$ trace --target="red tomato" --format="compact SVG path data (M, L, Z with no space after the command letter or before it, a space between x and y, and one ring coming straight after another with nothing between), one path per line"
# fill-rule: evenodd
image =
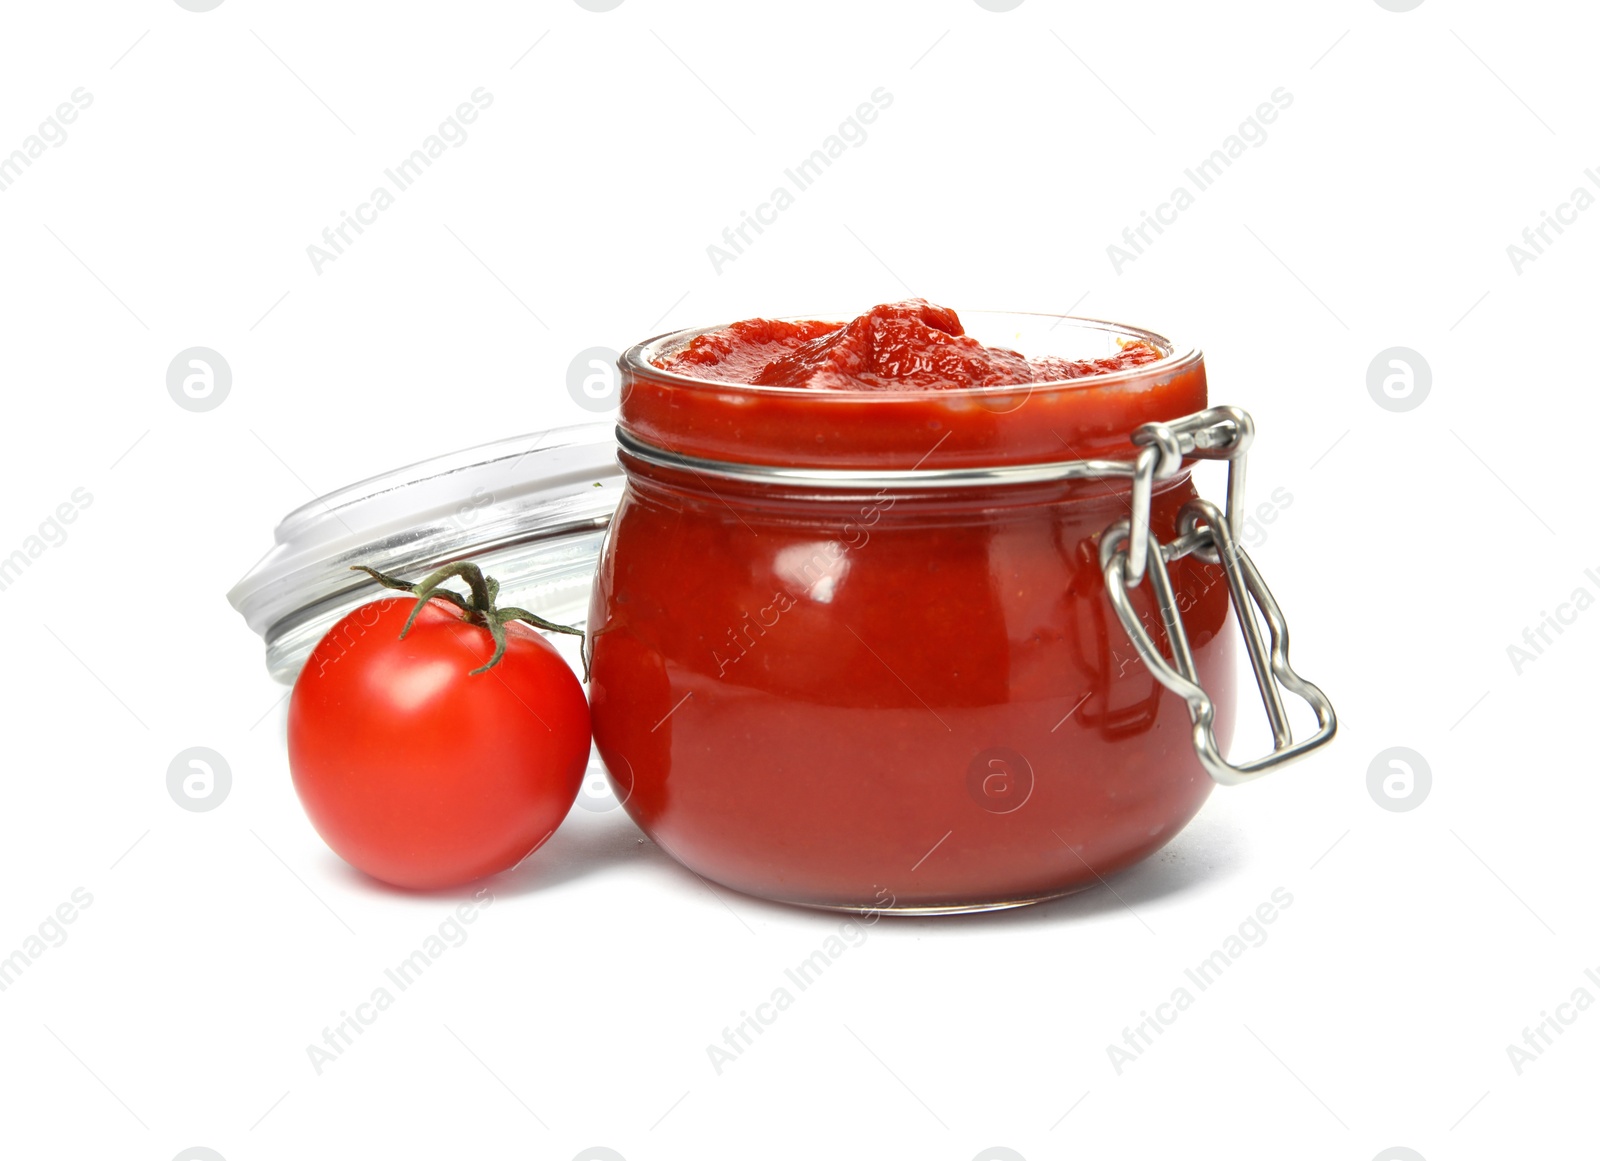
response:
M402 596L366 604L341 620L314 649L292 692L288 718L288 750L294 786L316 830L337 854L372 877L406 888L455 886L514 866L550 837L577 798L590 750L589 708L577 678L551 644L523 623L506 624L507 650L495 667L473 675L493 654L492 635L442 599L429 600L402 641L400 633L417 600Z

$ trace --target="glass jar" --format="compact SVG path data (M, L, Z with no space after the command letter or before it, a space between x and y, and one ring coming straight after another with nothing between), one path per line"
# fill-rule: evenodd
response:
M1249 441L1248 418L1228 408L1182 427L1167 424L1207 406L1202 354L1138 329L1063 317L961 313L973 337L1032 355L1102 358L1133 337L1156 345L1163 358L1130 371L1061 383L925 392L820 391L707 382L657 368L656 361L703 331L673 333L632 347L621 359L620 459L628 482L605 543L590 610L594 736L619 798L646 834L693 871L725 886L774 900L837 909L937 913L1016 906L1076 891L1157 851L1192 818L1224 771L1236 700L1232 601L1243 552L1208 535L1221 513L1197 514L1190 461ZM1265 647L1252 609L1245 639L1261 674L1306 686ZM1263 766L1327 738L1288 745L1285 730ZM1312 698L1324 734L1333 724Z

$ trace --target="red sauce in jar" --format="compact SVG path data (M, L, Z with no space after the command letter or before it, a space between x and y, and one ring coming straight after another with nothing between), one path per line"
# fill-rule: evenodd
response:
M1127 482L1114 479L911 491L879 486L840 491L663 466L623 453L630 485L612 525L591 608L595 739L631 816L672 855L705 877L771 899L842 908L957 910L1028 902L1075 890L1160 848L1194 815L1213 785L1192 754L1187 710L1138 661L1105 597L1097 553L1100 532L1127 513ZM877 308L848 323L755 320L644 345L625 355L621 426L630 436L671 452L741 464L907 470L1133 455L1127 435L1143 421L1176 417L1205 407L1205 373L1198 353L1172 354L1158 337L1073 321L1062 337L1103 339L1106 353L1087 359L1031 358L969 338L954 312L916 301ZM1218 739L1225 746L1233 718L1230 615L1222 571L1190 557L1168 566L1202 681L1218 698ZM1186 473L1158 485L1151 516L1158 535L1170 539L1178 508L1195 494ZM1133 601L1160 644L1166 644L1146 588Z
M765 386L802 387L820 390L942 391L1061 381L1126 370L1159 360L1161 353L1147 342L1135 339L1122 343L1118 352L1105 358L1080 360L1046 357L1031 360L1012 350L987 346L966 334L955 311L919 299L877 306L846 323L752 319L700 335L655 363L662 368L709 380Z

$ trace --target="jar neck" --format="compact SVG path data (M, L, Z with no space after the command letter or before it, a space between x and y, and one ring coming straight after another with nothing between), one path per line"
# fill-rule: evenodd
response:
M631 491L650 500L675 505L702 505L743 513L751 512L831 515L842 512L869 511L923 517L933 513L968 514L1045 506L1068 506L1086 513L1127 514L1132 480L1118 475L1005 482L974 480L942 487L909 487L889 476L864 478L847 486L820 486L800 481L742 475L709 477L705 472L646 461L623 450L619 457ZM1172 477L1154 482L1153 496L1189 486L1190 468L1188 464Z

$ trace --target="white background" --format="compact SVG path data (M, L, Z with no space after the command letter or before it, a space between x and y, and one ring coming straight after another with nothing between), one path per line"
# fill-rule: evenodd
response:
M630 0L603 14L560 0L442 5L233 0L197 14L166 0L5 6L0 153L18 147L79 86L94 102L0 197L5 423L0 556L20 547L80 487L93 501L0 597L7 656L0 956L10 955L79 887L94 901L0 997L0 1155L169 1159L197 1144L228 1158L575 1157L593 1145L648 1158L1207 1156L1370 1160L1397 1145L1440 1159L1587 1154L1600 1016L1590 1008L1518 1075L1506 1049L1600 971L1594 900L1594 666L1600 611L1586 610L1518 674L1506 649L1600 570L1589 483L1596 394L1590 342L1600 213L1585 212L1518 274L1505 250L1598 167L1590 11L1578 6L1427 2L1404 14L1371 3L1177 5L1045 3L994 14L969 0L713 6ZM954 306L1078 312L1146 325L1205 346L1215 401L1250 407L1259 423L1252 492L1293 494L1255 555L1293 622L1296 662L1336 700L1343 730L1330 750L1257 786L1219 792L1172 847L1104 890L1005 916L880 922L721 1076L705 1051L835 930L837 919L708 890L640 837L621 812L577 812L437 965L320 1076L305 1052L471 893L416 897L374 888L326 851L293 798L282 741L282 693L222 593L267 548L276 519L317 492L426 455L588 417L567 395L566 366L578 350L757 313L850 310L914 293ZM305 252L480 85L495 99L456 147L320 275ZM894 104L755 244L718 274L705 250L881 85ZM1107 1050L1280 886L1294 897L1268 935L1119 1076ZM1105 250L1281 86L1294 103L1191 209L1118 274ZM167 763L191 745L225 755L234 788L214 812L181 811L166 792ZM166 392L167 364L195 344L224 354L234 386L215 411L185 411ZM1386 411L1367 392L1368 363L1395 344L1425 356L1433 390L1414 411ZM1383 810L1367 791L1368 764L1391 745L1425 756L1433 789L1414 811Z

